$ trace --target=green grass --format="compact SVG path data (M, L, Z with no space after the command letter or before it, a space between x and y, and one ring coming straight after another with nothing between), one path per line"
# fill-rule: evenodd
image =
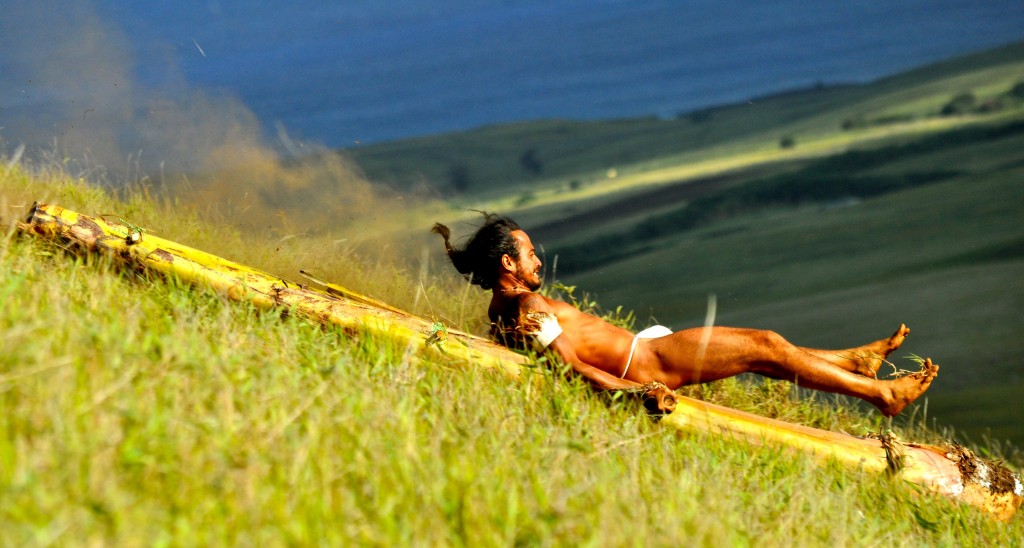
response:
M755 447L720 437L679 434L649 420L634 401L611 398L541 370L525 383L492 371L413 362L388 340L355 337L248 307L166 279L138 277L101 260L75 257L52 244L7 232L0 240L0 328L5 346L0 358L0 544L209 545L369 544L373 545L760 544L1009 544L1022 537L1024 520L999 525L978 512L885 477L818 462L776 447ZM123 201L50 170L42 173L21 167L0 172L0 194L8 199L4 219L18 216L21 193L44 195L85 211L124 211L171 236L177 228L204 244L232 246L239 260L277 264L272 242L256 242L137 195ZM788 384L727 381L689 392L720 403L815 426L866 434L885 426L877 415L862 414L845 399L797 394ZM945 437L916 416L895 426L904 438L930 442ZM1021 455L996 449L997 455L1019 464ZM397 270L395 276L411 284L418 278Z

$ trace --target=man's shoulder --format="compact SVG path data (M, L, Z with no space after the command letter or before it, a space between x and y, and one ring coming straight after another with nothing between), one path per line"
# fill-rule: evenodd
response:
M532 309L549 307L550 305L548 299L542 295L536 292L525 292L518 295L517 302L520 309Z
M513 297L492 301L488 314L492 322L516 324L520 321L523 315L530 313L542 313L552 315L560 319L568 317L579 311L575 307L562 301L532 291L518 294Z
M519 308L521 312L534 311L540 312L559 313L569 309L575 310L575 307L559 300L551 298L536 292L523 293L519 298Z

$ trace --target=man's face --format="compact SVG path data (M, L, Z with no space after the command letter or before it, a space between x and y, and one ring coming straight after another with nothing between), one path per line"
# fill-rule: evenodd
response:
M540 288L542 284L540 272L542 264L535 252L534 247L527 234L521 230L512 231L510 235L517 240L519 247L519 258L516 263L516 272L514 272L517 279L522 282L531 290L535 290Z

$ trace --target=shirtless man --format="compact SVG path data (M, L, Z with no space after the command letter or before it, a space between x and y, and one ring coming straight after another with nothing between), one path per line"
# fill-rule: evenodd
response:
M927 358L920 372L885 381L874 378L884 359L900 345L910 330L903 325L890 337L860 347L841 350L822 350L798 347L771 331L725 327L693 328L673 333L659 326L636 335L567 304L534 292L541 287L541 263L527 234L509 218L485 212L484 223L461 250L450 244L450 229L437 223L433 230L442 235L449 258L458 271L467 276L470 282L494 293L488 311L494 333L507 345L532 342L539 349L553 352L598 389L640 391L662 412L671 412L676 403L672 390L683 385L709 382L749 372L792 382L799 386L857 397L877 407L886 417L898 414L927 390L939 369Z

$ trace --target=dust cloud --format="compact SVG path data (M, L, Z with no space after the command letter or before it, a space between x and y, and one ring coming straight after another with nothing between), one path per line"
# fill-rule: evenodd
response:
M237 98L228 93L191 87L174 67L173 56L146 56L146 62L166 63L165 75L159 85L147 85L134 76L139 61L122 29L104 19L88 0L67 0L58 8L47 2L0 2L0 156L25 146L25 158L88 164L88 178L116 186L142 183L166 193L178 203L208 212L243 229L265 231L274 235L342 235L401 253L419 239L407 235L429 232L430 218L445 207L427 194L403 195L368 180L354 163L342 155L308 143L297 145L288 138L286 128L278 128L276 144L265 137L262 122Z

